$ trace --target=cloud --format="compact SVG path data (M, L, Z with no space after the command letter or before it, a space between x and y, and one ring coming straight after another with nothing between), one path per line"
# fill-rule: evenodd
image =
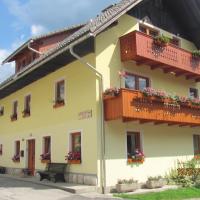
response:
M46 32L47 32L47 30L44 26L40 25L32 25L31 28L31 35L35 36L38 35L42 34Z
M116 0L75 0L77 1L71 0L55 0L57 1L49 0L29 0L25 1L19 0L3 0L7 6L11 14L15 16L16 20L15 24L27 26L34 25L44 27L49 30L65 27L74 24L85 22L97 15L102 9L111 4L116 2Z
M14 63L7 63L9 64L1 65L0 66L0 82L4 81L6 79L13 74L15 70L15 66ZM4 49L0 49L0 63L2 63L2 61L11 53L8 50Z

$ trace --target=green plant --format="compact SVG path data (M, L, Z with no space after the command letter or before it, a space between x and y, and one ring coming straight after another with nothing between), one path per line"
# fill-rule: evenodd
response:
M121 179L123 180L118 180L118 184L129 184L138 183L138 181L133 179Z
M148 181L158 181L164 178L161 177L163 176L156 176L154 177L148 177Z
M196 58L200 58L200 50L195 50L192 52L192 56Z
M162 34L163 35L156 36L154 39L154 44L161 46L165 46L166 45L170 42L170 38Z

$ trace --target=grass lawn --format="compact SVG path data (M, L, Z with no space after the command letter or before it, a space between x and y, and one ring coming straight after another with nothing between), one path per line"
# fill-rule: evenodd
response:
M194 188L179 188L181 189L168 190L161 192L155 192L143 194L119 194L113 195L116 197L120 197L126 199L143 200L180 200L192 198L200 198L200 189Z

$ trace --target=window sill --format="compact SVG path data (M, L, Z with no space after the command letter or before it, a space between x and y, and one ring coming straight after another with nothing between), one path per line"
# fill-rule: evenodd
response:
M65 105L65 102L56 102L53 107L53 108L57 108L61 107Z
M71 164L81 164L81 160L68 160L68 163Z
M41 163L50 163L50 160L41 160Z
M138 164L136 163L140 164L144 163L144 159L139 159L141 160L137 159L128 159L127 162L129 164L133 164L135 163Z
M17 117L11 117L11 120L12 122L17 121Z
M30 117L30 113L24 113L23 115L23 119L24 118Z
M14 163L20 163L20 160L13 160Z

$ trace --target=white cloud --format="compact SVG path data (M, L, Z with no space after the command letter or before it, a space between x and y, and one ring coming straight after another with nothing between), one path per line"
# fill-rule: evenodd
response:
M0 82L4 81L6 79L13 74L15 70L15 66L14 63L7 63L9 64L1 65L0 66ZM8 50L4 49L0 49L0 63L2 63L2 61L11 53Z
M71 0L55 0L57 1L49 0L29 0L25 1L19 0L3 0L7 6L11 14L15 16L16 20L15 25L17 27L21 25L28 26L33 25L40 26L44 27L49 30L65 27L73 24L85 22L97 15L102 9L111 4L115 3L120 0L75 0L77 1Z
M31 27L31 35L35 36L38 35L42 34L48 31L47 30L45 27L41 25L37 25L33 24Z

